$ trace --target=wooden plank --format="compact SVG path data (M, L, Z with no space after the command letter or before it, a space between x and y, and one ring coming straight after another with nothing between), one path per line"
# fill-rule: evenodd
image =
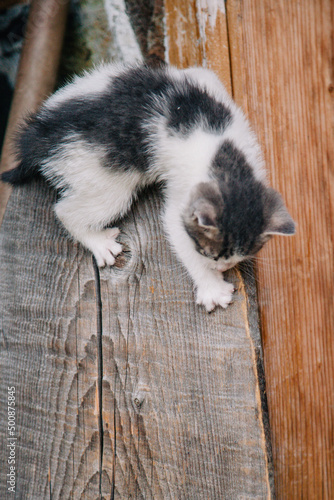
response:
M282 192L298 225L296 238L290 239L276 238L264 250L258 262L259 299L262 323L267 390L272 431L277 498L319 498L330 499L334 497L333 400L334 361L333 342L334 313L333 292L333 166L334 161L333 64L333 42L334 8L332 0L297 2L270 0L265 2L229 0L227 4L228 21L231 43L233 86L236 99L246 108L264 147L273 185Z
M0 356L1 376L1 423L7 422L7 386L15 386L16 408L16 425L15 436L17 440L15 451L16 481L16 494L18 498L47 498L50 488L53 494L52 498L69 498L60 494L69 485L73 487L73 474L76 479L76 489L84 492L94 480L93 470L96 466L98 451L95 402L96 396L96 335L94 275L90 263L82 248L63 237L60 225L55 222L51 213L51 203L55 197L43 184L34 183L13 191L1 230L1 352ZM6 447L8 434L2 427L1 438L1 498L11 498L6 483L8 469ZM88 467L89 460L93 465Z
M269 494L265 446L262 426L256 415L259 410L261 418L258 384L254 371L255 343L247 327L246 298L241 286L235 304L225 311L219 311L209 316L196 306L190 280L166 245L157 212L158 198L154 197L135 209L132 222L123 227L132 256L121 273L110 270L103 271L101 277L105 287L103 316L104 324L104 376L105 418L108 425L104 438L108 444L104 461L114 467L115 483L121 497L130 492L144 498L233 498L237 495L265 497ZM238 283L236 274L231 273L229 278Z
M120 267L101 271L103 372L102 399L102 416L99 410L99 391L96 292L91 256L79 246L68 241L54 217L50 204L54 197L43 184L36 182L14 191L9 201L0 235L0 309L3 348L0 353L0 408L2 421L6 421L7 386L15 385L17 397L17 495L21 498L47 498L51 490L53 498L206 498L270 498L270 469L262 408L258 365L261 360L256 311L249 308L250 295L246 291L247 284L238 270L229 271L228 277L238 288L234 303L225 310L218 310L210 315L196 305L191 281L168 247L160 223L160 192L151 192L139 202L121 224L122 239L128 250L118 263ZM2 462L0 469L0 497L6 498L7 463ZM3 427L0 434L2 451L7 437ZM99 435L99 421L102 417L104 432ZM99 463L102 451L102 468Z
M208 315L196 306L190 281L166 245L158 217L159 196L154 196L137 206L123 226L124 241L130 246L124 269L102 271L104 380L103 385L104 454L103 459L102 492L107 498L114 491L119 498L200 498L233 498L236 492L246 496L266 497L268 493L267 472L258 388L254 370L255 342L247 326L246 299L242 287L234 305L227 310ZM0 357L1 371L1 407L4 414L8 386L16 386L18 444L16 448L16 459L19 466L17 489L22 498L43 498L51 485L53 498L79 498L83 495L94 499L98 491L99 451L97 393L97 365L95 291L94 276L90 256L79 246L64 238L51 210L52 195L43 184L35 184L13 191L2 227L1 264L1 308L3 347ZM1 488L5 487L6 464L1 466ZM237 283L237 276L231 272L229 278ZM0 489L3 499L6 492Z

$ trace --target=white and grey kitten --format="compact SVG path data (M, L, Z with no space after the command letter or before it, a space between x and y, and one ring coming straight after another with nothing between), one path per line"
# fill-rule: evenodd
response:
M126 212L139 189L157 181L165 181L164 223L170 242L189 273L197 289L197 302L210 311L217 306L225 307L232 301L233 285L224 281L222 272L256 253L273 234L293 235L296 227L279 194L267 185L260 148L243 114L236 106L215 74L209 70L197 68L182 70L167 66L154 69L144 65L127 66L107 64L73 81L47 99L38 112L27 120L17 139L18 167L2 175L2 181L20 185L38 174L44 176L61 195L55 206L56 214L70 234L93 253L99 266L113 265L122 248L116 240L120 230L105 227Z

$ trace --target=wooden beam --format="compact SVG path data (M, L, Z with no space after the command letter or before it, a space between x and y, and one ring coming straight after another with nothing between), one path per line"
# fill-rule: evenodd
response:
M73 490L73 498L81 498L75 494L93 486L98 493L99 453L99 435L97 421L97 337L94 275L90 259L78 245L74 245L64 236L60 227L54 220L51 207L56 197L43 183L35 182L14 191L9 200L1 231L0 269L1 279L1 352L0 357L1 375L0 398L3 406L7 400L7 386L15 386L15 437L17 441L15 449L15 473L16 492L20 498L51 498L67 498L71 498L69 492ZM6 483L8 470L6 446L8 434L2 426L0 435L1 449L1 498L9 497ZM1 421L7 421L7 410Z
M227 4L228 22L232 60L233 87L236 100L246 108L263 145L272 183L282 193L297 223L297 235L290 239L276 238L268 245L261 255L258 263L259 299L264 349L267 389L272 431L277 498L315 498L332 499L334 495L333 401L334 359L333 332L334 322L333 281L334 272L333 255L333 167L334 161L333 116L333 41L334 9L332 0L310 0L304 3L270 0L266 2L228 0Z
M238 276L231 272L228 278L241 287L234 304L229 309L209 315L195 305L191 282L166 245L158 215L159 197L153 194L136 207L122 226L123 238L129 249L122 268L104 270L101 274L103 337L103 456L100 493L108 499L113 491L122 498L133 496L148 498L235 498L235 492L266 498L269 494L265 444L261 419L261 405L255 365L259 343L248 321L246 296ZM18 466L17 486L23 498L44 498L51 487L53 498L79 498L86 493L88 498L96 498L99 491L100 438L98 428L98 359L95 282L90 255L63 236L61 228L54 219L51 206L54 196L43 184L35 183L14 191L9 201L2 228L0 302L3 334L0 364L2 373L0 399L5 406L8 386L15 386L17 406L17 437L16 458ZM7 464L1 466L0 494L5 495ZM0 435L2 446L7 436L3 431Z

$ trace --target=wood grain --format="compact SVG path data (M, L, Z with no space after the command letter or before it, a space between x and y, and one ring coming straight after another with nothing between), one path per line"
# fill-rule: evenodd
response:
M111 269L103 272L101 278L105 280L104 307L104 381L106 433L111 445L108 463L114 463L115 485L123 491L145 498L232 498L237 495L265 497L269 494L265 446L262 425L257 380L254 371L254 343L247 328L246 297L241 291L232 307L225 311L218 311L210 316L196 306L190 280L166 245L158 217L158 198L153 198L137 208L124 228L132 256L120 273ZM236 282L237 276L231 273L230 278Z
M166 245L158 219L159 197L154 194L136 207L123 225L123 241L130 246L124 268L104 270L101 275L103 310L103 406L104 440L102 495L115 498L234 498L236 492L241 496L263 498L268 495L268 475L257 376L254 364L259 341L251 336L248 327L246 299L242 289L229 309L209 315L196 306L190 281ZM51 200L55 197L41 184L35 183L14 191L10 199L1 231L1 289L2 347L0 356L1 376L1 420L5 421L6 386L15 385L17 393L17 432L20 438L17 448L18 479L17 490L21 498L45 498L51 484L52 498L97 498L99 478L99 451L97 383L96 305L94 275L89 254L65 238L51 211ZM6 498L5 482L6 464L1 465L1 497ZM237 275L231 272L229 278L237 284ZM6 436L1 432L2 448Z
M16 448L17 494L18 498L48 498L50 470L52 498L69 498L61 495L67 485L74 489L73 476L77 478L75 487L81 492L93 481L92 467L86 466L97 454L98 442L95 410L96 388L96 336L94 276L82 249L62 236L61 228L55 223L50 212L53 196L44 185L34 183L26 187L14 191L9 201L1 232L1 341L2 345L0 358L1 374L1 422L6 422L6 394L8 385L16 387L16 417L18 444ZM6 485L6 454L1 452L1 498L10 498ZM1 450L5 450L6 434L2 427L1 440Z
M264 2L230 0L227 4L228 21L231 44L233 87L236 100L246 108L263 145L272 183L282 193L297 223L297 235L291 239L278 238L271 242L261 255L258 265L259 299L264 349L267 388L272 432L277 498L298 498L330 499L334 497L334 450L333 445L334 355L333 340L334 318L333 285L334 270L333 257L333 175L334 153L333 129L334 121L333 105L334 59L333 41L334 7L330 0L299 2L269 0Z

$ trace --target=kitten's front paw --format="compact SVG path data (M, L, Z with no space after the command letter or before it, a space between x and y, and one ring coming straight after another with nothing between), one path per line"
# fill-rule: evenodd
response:
M233 285L224 281L222 281L212 285L209 287L198 288L197 293L197 304L204 305L207 311L210 312L214 310L216 306L220 306L223 308L225 308L231 303L234 290L235 290Z
M98 266L103 267L106 265L112 266L115 262L115 257L122 252L122 245L115 241L120 232L118 228L109 228L95 234L93 239L91 239L90 244L90 248L94 255Z

